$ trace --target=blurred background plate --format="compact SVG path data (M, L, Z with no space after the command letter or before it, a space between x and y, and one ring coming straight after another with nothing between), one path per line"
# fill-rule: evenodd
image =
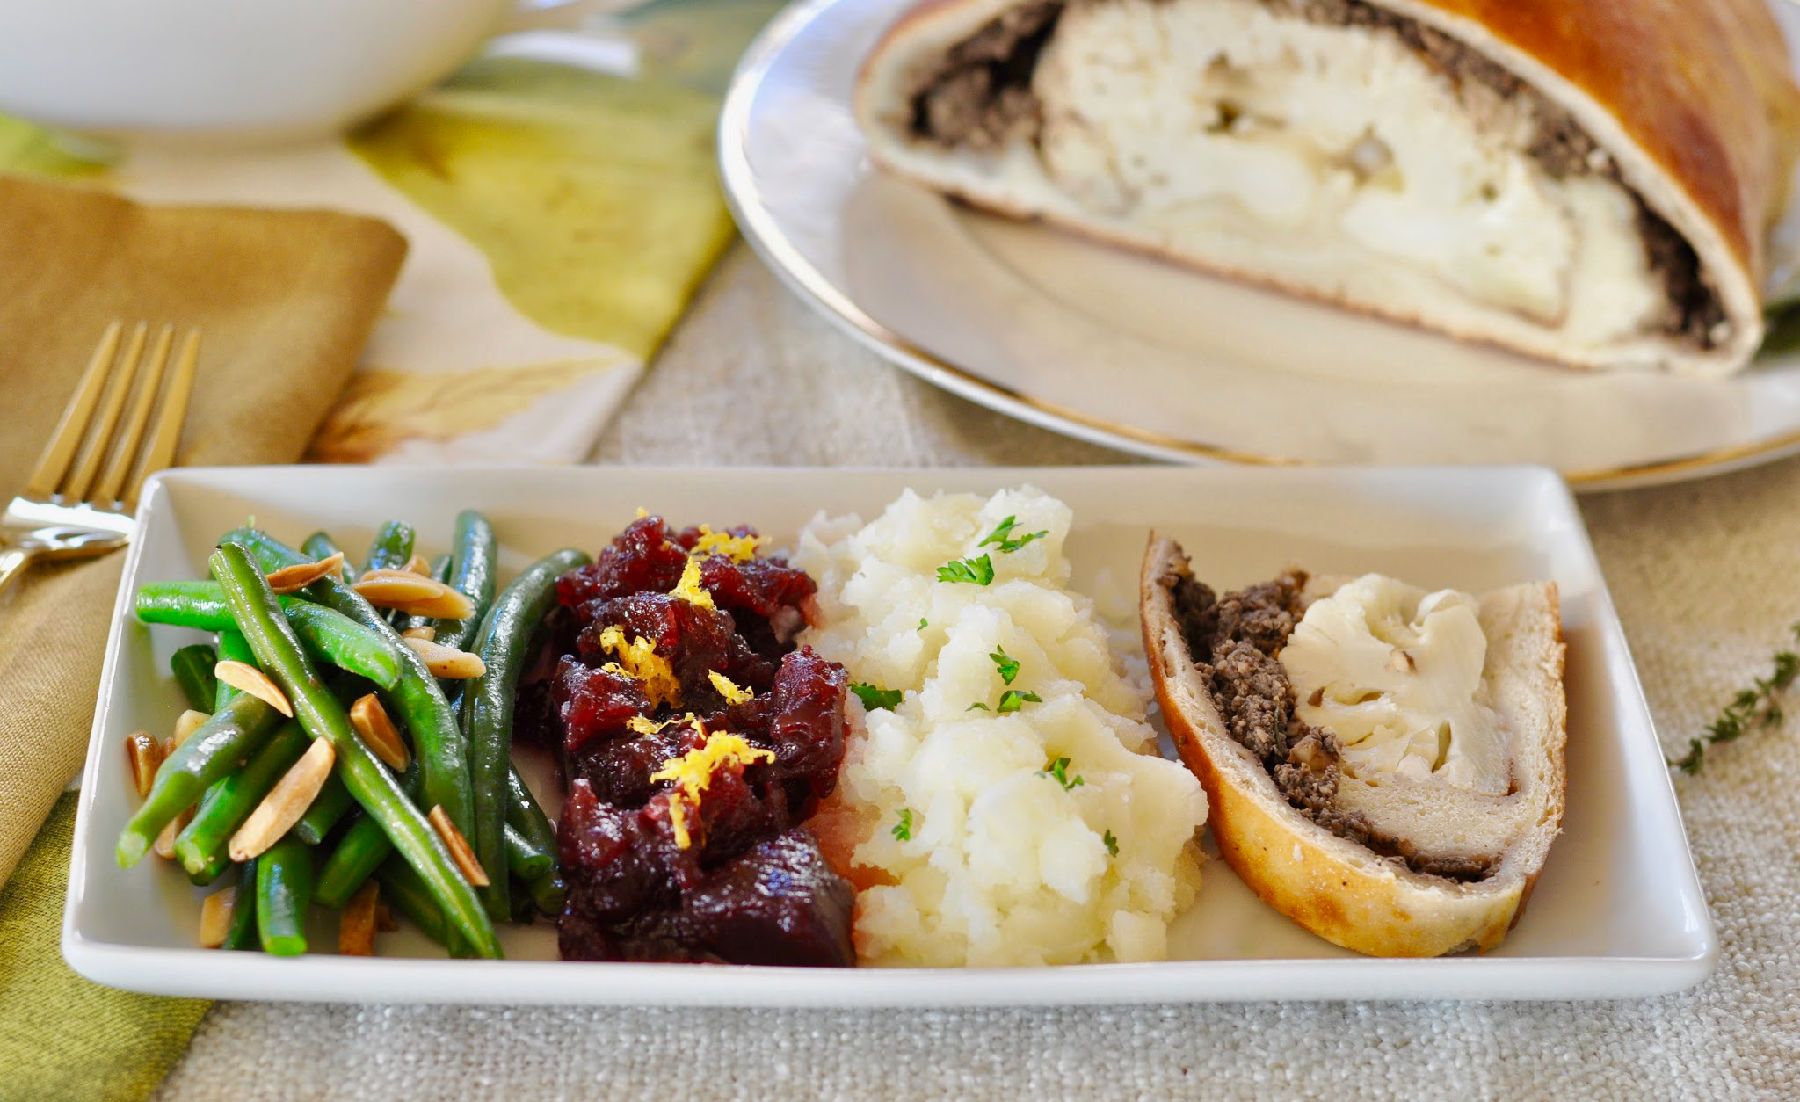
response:
M1583 374L1191 272L1035 225L986 216L874 169L850 115L849 96L861 58L909 0L806 0L779 16L743 57L719 125L721 168L727 193L745 236L789 286L855 337L904 368L964 397L1043 426L1146 455L1184 462L1427 464L1535 463L1553 467L1582 489L1670 481L1728 470L1800 451L1800 350L1768 350L1751 369L1727 381L1705 381L1650 374ZM1793 42L1800 17L1785 3L1776 9Z

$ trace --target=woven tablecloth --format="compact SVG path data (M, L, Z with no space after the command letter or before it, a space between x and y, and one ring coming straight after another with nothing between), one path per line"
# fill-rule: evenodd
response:
M1676 785L1723 951L1714 976L1690 992L1651 1000L1583 1003L1270 1004L972 1010L778 1010L348 1006L218 1003L163 1089L165 1098L349 1097L898 1098L1218 1097L1629 1098L1796 1097L1800 1079L1800 706L1783 726L1711 754L1703 775ZM1127 457L1027 427L933 390L879 361L810 313L739 245L591 457L616 464L1009 465L1130 462ZM1667 749L1679 750L1738 688L1762 673L1800 611L1800 460L1696 483L1587 497L1582 505Z

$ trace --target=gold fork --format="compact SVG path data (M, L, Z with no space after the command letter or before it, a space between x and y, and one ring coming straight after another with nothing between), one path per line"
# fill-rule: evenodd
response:
M0 519L0 592L34 560L96 557L126 545L132 533L138 495L146 476L171 465L191 390L200 334L192 329L185 336L172 373L166 371L175 335L173 326L163 325L152 338L148 324L139 322L126 337L122 321L109 324L76 391L22 492L10 502Z

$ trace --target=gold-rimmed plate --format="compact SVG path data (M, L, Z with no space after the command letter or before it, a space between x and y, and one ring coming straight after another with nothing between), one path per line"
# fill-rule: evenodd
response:
M743 59L721 117L720 156L725 188L746 238L788 285L862 343L937 386L1033 423L1138 453L1181 462L1383 465L1529 463L1553 467L1581 490L1672 481L1742 467L1800 451L1800 354L1768 356L1732 380L1710 381L1643 373L1587 374L1560 370L1506 353L1194 273L1038 225L988 217L889 175L871 165L850 113L849 96L861 57L910 0L804 0L775 20ZM1800 16L1783 5L1777 12L1791 32Z

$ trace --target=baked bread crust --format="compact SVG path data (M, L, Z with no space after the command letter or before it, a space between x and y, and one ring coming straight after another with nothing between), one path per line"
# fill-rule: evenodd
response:
M1517 921L1539 875L1562 817L1566 707L1562 691L1564 650L1553 584L1525 587L1537 593L1535 618L1549 617L1550 645L1537 647L1529 677L1556 690L1545 703L1544 772L1554 781L1536 791L1536 826L1514 845L1492 876L1469 884L1414 872L1320 826L1286 802L1262 763L1229 735L1208 687L1200 677L1173 609L1172 579L1186 572L1186 559L1176 542L1152 533L1144 559L1140 592L1145 649L1161 710L1184 762L1202 781L1212 808L1210 823L1221 854L1237 875L1266 903L1320 937L1346 948L1374 956L1427 957L1471 949L1485 951L1498 945Z
M1378 7L1445 32L1515 74L1570 114L1618 165L1622 181L1692 246L1732 328L1727 342L1710 350L1670 354L1669 367L1694 374L1721 376L1746 365L1762 340L1761 299L1770 268L1769 233L1786 208L1789 179L1800 150L1800 106L1780 28L1762 0L1628 0L1620 3L1571 5L1564 0L1372 0ZM1300 286L1250 267L1176 251L1038 203L1025 191L981 171L964 171L940 151L923 151L906 133L907 103L920 67L1003 12L1033 0L921 0L881 37L859 72L854 107L874 158L891 170L1000 214L1040 218L1093 238L1200 269L1581 367L1610 366L1552 332L1492 332L1433 306L1399 306L1349 298L1323 287Z

